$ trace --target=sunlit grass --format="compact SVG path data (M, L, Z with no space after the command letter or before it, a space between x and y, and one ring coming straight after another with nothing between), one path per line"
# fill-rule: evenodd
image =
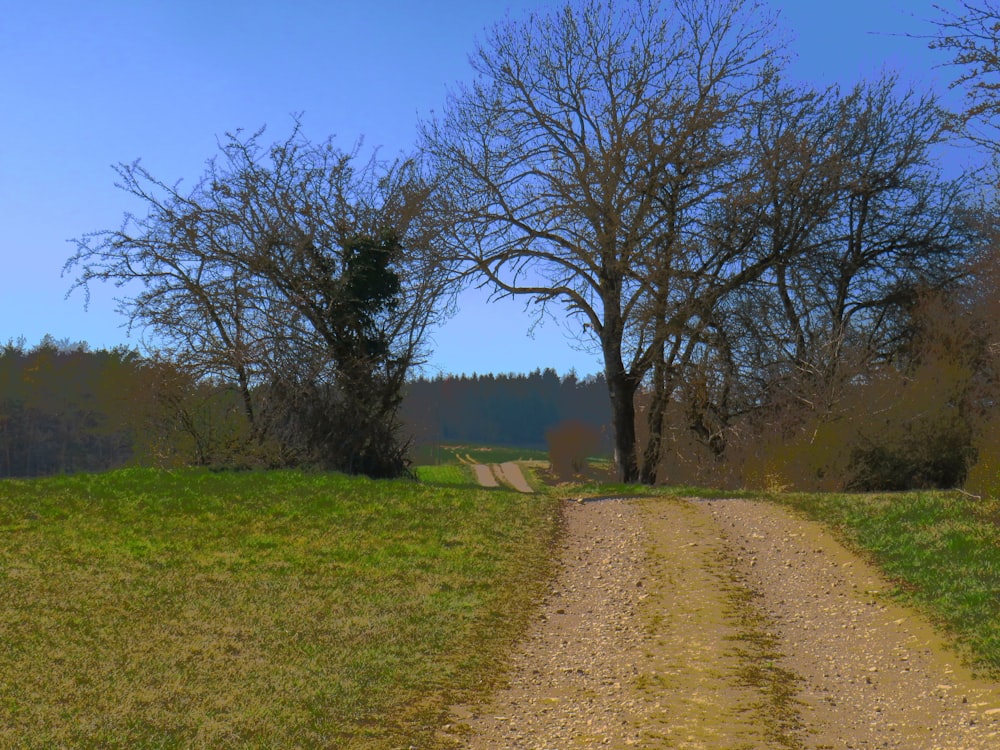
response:
M356 748L432 747L444 706L491 680L509 640L516 636L547 572L557 513L553 501L536 496L474 489L458 467L453 471L432 470L427 483L365 480L325 474L122 471L104 475L0 483L0 747L323 747Z
M459 487L463 486L470 487L478 486L469 467L461 464L443 464L434 466L419 466L415 469L418 479L423 483L430 485L437 485Z
M898 586L897 595L926 611L954 636L976 666L995 677L1000 677L1000 503L968 497L956 492L913 492L881 495L823 494L791 494L777 498L838 529L851 544L865 552L894 579Z

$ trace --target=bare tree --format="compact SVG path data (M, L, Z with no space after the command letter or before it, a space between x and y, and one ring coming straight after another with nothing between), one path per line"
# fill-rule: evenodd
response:
M713 323L714 372L685 374L685 381L711 384L699 397L691 427L716 440L735 421L753 415L759 429L780 430L790 438L800 424L815 424L843 415L843 394L881 369L896 367L912 333L912 308L925 291L950 287L963 272L964 261L974 252L978 241L963 220L964 180L944 180L933 158L933 148L944 136L943 116L933 97L902 88L892 75L842 93L835 88L820 94L804 92L795 95L800 107L775 97L776 106L762 110L756 129L757 194L763 219L754 226L758 242L789 248L759 278L735 291L715 308Z
M781 317L796 345L792 362L800 385L813 393L836 388L846 349L850 349L862 370L871 362L890 360L905 336L906 313L919 289L936 288L953 280L971 240L961 223L963 181L942 179L931 151L943 139L944 122L934 97L900 89L896 77L890 76L876 82L860 84L848 93L830 98L824 118L830 125L827 162L831 180L826 184L827 208L805 238L811 249L771 278L781 300Z
M933 6L940 15L933 22L937 28L936 33L929 37L929 46L950 56L946 64L955 68L957 73L950 87L965 90L966 109L957 114L957 122L969 138L991 154L995 162L1000 159L1000 99L1000 7L995 0L957 0L952 9L940 3Z
M188 192L154 178L138 162L117 167L121 188L147 205L146 217L127 215L121 229L95 232L76 241L77 249L66 269L81 269L75 285L88 290L93 280L141 284L138 292L119 301L131 323L151 330L165 351L200 376L223 378L238 385L247 418L256 437L295 424L304 445L323 446L322 462L374 474L398 473L404 463L391 437L405 372L420 358L424 331L441 313L440 301L449 291L445 266L435 257L435 230L422 211L431 189L419 178L413 161L358 161L358 150L343 153L329 141L313 144L302 136L297 120L289 138L266 147L259 142L262 130L252 135L228 134L201 180ZM309 424L324 433L302 436ZM270 410L266 420L257 413L262 407Z
M697 276L719 272L726 264L718 256L699 258L698 226L710 210L707 205L729 193L730 167L736 153L731 144L747 106L770 72L775 53L771 47L772 21L759 4L750 0L679 0L670 3L589 1L568 4L549 15L531 14L522 23L508 20L495 26L471 58L477 79L452 91L443 115L423 125L422 148L436 174L449 184L438 210L456 219L451 253L500 295L526 295L542 306L560 302L601 348L613 417L617 470L624 481L640 478L635 435L635 395L643 380L664 361L667 334L681 319L686 327L694 313L671 316L664 306L679 294L687 305L705 290Z

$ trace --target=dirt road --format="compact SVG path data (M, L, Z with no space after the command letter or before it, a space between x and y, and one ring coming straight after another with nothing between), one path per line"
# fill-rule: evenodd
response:
M484 487L498 487L501 483L523 493L530 493L534 491L525 478L519 466L513 462L487 465L481 464L473 464L474 476L479 484Z
M499 487L499 484L490 466L482 464L474 464L472 468L477 482L481 487L494 488Z
M745 501L607 500L566 505L567 525L559 574L528 639L514 656L509 684L483 705L456 707L446 734L468 748L580 748L607 747L748 749L767 748L883 748L973 750L1000 748L1000 685L974 680L925 622L885 598L886 582L820 528L774 505Z

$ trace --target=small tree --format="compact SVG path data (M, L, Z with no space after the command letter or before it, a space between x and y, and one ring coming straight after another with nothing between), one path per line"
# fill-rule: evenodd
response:
M393 312L400 302L401 279L393 268L399 264L404 250L394 235L387 233L380 238L353 237L338 249L339 276L326 269L315 278L317 304L311 313L322 350L298 362L282 356L282 368L273 374L266 390L276 406L269 411L270 431L282 435L282 443L299 458L358 473L379 476L398 475L405 466L405 445L399 442L397 415L409 361L397 359L388 333L378 322Z
M600 448L600 432L596 426L577 420L567 420L547 430L545 435L548 446L551 472L560 480L569 480L584 473L587 467L588 458L594 455Z
M374 159L358 164L358 150L344 153L328 141L315 145L301 135L297 121L289 138L266 147L259 143L262 130L250 136L228 134L202 179L188 192L152 177L138 162L117 167L121 188L147 205L146 217L127 215L121 229L95 232L76 241L77 251L66 266L80 271L76 284L88 290L93 280L140 284L137 292L120 303L131 324L150 329L164 353L199 378L221 378L238 388L251 440L261 444L277 437L282 461L310 460L332 468L382 475L400 474L406 467L394 420L406 371L420 358L424 331L439 316L441 298L449 291L447 270L435 255L436 233L423 208L431 192L411 161L381 162Z

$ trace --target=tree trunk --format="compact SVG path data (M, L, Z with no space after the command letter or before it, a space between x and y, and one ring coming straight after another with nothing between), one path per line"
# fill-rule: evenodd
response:
M616 378L610 373L606 373L612 412L612 420L614 431L615 458L616 470L620 481L627 483L636 483L639 479L636 440L634 402L635 388L625 372L621 372Z
M653 392L648 415L648 440L644 451L643 460L640 472L640 481L645 484L652 485L656 483L662 454L662 440L665 426L664 421L669 395L665 380L666 376L661 344L659 357L654 365Z
M625 483L635 483L639 480L635 422L635 396L637 389L637 383L634 377L627 372L622 361L620 338L614 335L615 328L613 320L609 326L606 321L602 345L605 362L605 375L608 388L612 417L612 425L614 430L615 466L619 480Z
M250 391L250 381L245 367L240 365L236 367L237 372L238 384L244 411L250 431L251 439L261 443L264 436L262 431L258 430L251 392Z

